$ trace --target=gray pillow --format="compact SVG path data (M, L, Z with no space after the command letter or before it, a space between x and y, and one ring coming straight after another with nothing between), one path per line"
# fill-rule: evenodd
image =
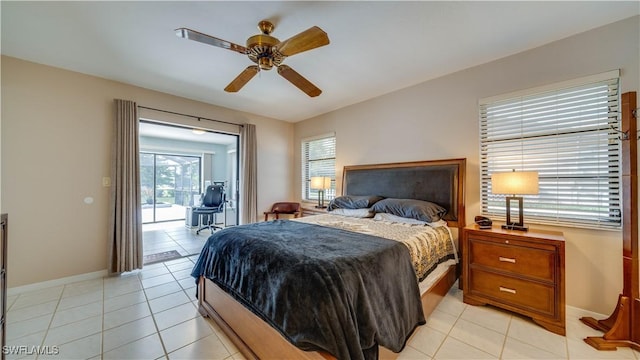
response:
M385 197L370 195L372 196L354 196L346 195L337 197L330 201L328 208L328 212L338 208L347 209L353 209L370 208L372 205L381 200Z
M377 213L387 213L399 216L423 221L431 223L439 220L446 214L447 210L441 206L431 202L411 199L402 199L388 198L377 202L373 205L372 210Z

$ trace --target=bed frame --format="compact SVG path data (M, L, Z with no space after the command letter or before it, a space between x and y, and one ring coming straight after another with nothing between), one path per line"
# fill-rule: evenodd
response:
M442 160L350 166L344 167L342 195L378 195L397 198L410 198L435 202L449 210L445 218L451 228L457 228L460 235L465 223L464 195L466 159L448 159ZM198 290L199 313L213 320L247 359L335 359L332 355L325 352L304 351L294 346L277 331L208 279L201 277L199 281ZM421 297L425 318L433 311L455 282L460 273L458 266L452 265ZM379 353L381 359L394 359L399 355L380 346Z

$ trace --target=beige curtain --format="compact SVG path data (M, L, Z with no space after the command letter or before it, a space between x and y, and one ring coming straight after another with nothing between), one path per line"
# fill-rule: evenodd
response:
M116 110L112 146L112 161L111 174L112 178L111 193L111 216L109 230L109 273L116 274L142 268L143 264L141 200L140 194L139 155L137 106L135 102L115 99Z
M240 131L241 153L240 165L241 171L240 218L240 223L243 224L253 223L257 221L257 157L256 130L254 124L244 124Z

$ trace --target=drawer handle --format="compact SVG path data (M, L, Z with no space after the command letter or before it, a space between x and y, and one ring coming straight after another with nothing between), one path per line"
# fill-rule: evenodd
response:
M513 294L516 294L516 290L514 289L512 289L500 286L499 289L501 292L505 292Z
M499 257L499 261L504 262L514 263L514 264L516 263L516 259L514 258Z

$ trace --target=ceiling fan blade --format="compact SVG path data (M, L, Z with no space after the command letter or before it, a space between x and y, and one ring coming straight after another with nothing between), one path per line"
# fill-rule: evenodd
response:
M242 54L247 54L248 50L243 46L233 43L205 34L186 28L179 28L175 30L177 36L186 39L197 41L206 44L230 50L235 51Z
M309 96L314 98L322 93L322 91L309 81L291 68L286 65L280 65L278 68L278 73Z
M314 26L294 36L275 45L274 49L281 54L285 56L289 56L329 44L329 39L327 34L323 30L316 26Z
M228 92L237 92L250 80L259 72L259 66L253 65L248 67L235 78L232 82L227 85L224 90Z

